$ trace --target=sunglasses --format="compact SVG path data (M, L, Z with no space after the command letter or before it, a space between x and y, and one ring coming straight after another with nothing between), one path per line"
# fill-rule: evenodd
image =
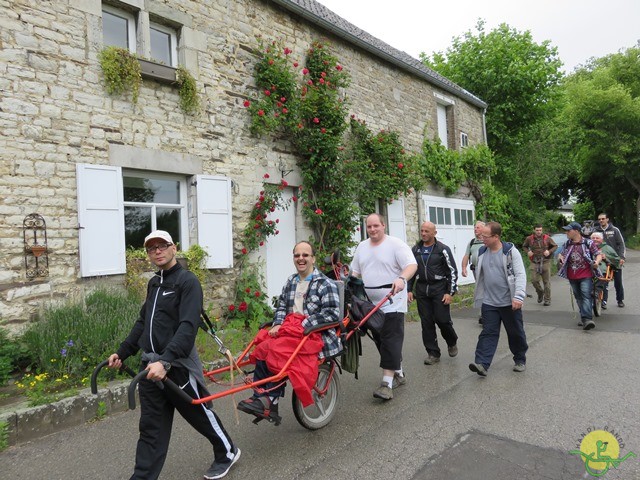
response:
M299 254L301 253L297 253L293 254L294 259L295 258L299 258L301 257L303 258L307 258L314 255L312 255L307 253Z

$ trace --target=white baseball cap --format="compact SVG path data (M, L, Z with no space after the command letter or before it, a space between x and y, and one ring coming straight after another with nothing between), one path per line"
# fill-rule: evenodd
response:
M145 238L144 245L146 247L149 241L155 239L161 239L165 241L169 244L173 244L173 241L171 236L168 232L161 230L156 230L151 233Z

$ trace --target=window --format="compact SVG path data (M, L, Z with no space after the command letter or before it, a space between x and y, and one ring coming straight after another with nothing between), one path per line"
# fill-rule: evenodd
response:
M460 135L460 142L461 148L467 148L468 146L468 136L465 132L461 132Z
M130 13L105 5L102 6L103 29L103 41L105 45L114 46L126 49L135 54L136 52L136 24L134 16Z
M225 177L202 175L193 176L125 170L118 166L104 165L77 164L78 208L80 271L81 277L120 274L126 271L125 252L127 246L141 247L145 236L154 229L166 229L183 249L190 247L189 222L193 220L191 231L197 231L197 237L190 236L209 253L206 268L229 268L233 266L232 216L231 201L231 180ZM193 178L196 187L195 196L187 195L188 178ZM195 219L187 219L189 211L195 212Z
M454 217L455 225L474 225L473 218L473 210L461 209L454 209Z
M139 248L143 246L144 239L149 232L158 229L168 231L175 242L184 245L183 235L186 229L186 178L180 177L164 176L160 174L151 176L145 173L132 173L124 172L123 178L124 213L125 221L125 243L127 247Z
M429 209L429 217L430 221L438 225L451 225L451 209L449 208L430 206Z
M151 23L150 26L150 37L151 59L159 63L174 67L177 67L177 36L176 31L162 25Z

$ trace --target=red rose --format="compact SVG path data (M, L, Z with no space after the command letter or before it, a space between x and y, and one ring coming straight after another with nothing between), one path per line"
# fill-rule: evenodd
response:
M282 108L282 112L283 114L287 114L288 113L288 109L286 108Z
M320 123L320 121L318 117L314 117L313 119L313 123L317 123L316 124Z
M286 99L285 97L281 97L280 100L280 101L284 103L285 101L286 103Z
M401 169L404 167L403 163L398 163L398 168Z
M299 64L297 63L299 62L294 62L293 64L294 68L297 68Z
M276 218L275 223L279 223L279 219L277 219Z
M284 187L287 187L288 186L288 182L286 180L282 179L281 182Z
M308 80L307 84L310 86L313 86L313 82L312 80Z
M275 235L278 235L279 234L279 230L276 230L275 233Z
M321 84L325 84L325 82L324 78L320 78L319 83Z
M259 201L262 202L265 200L265 197L261 195L259 198Z
M307 75L309 72L310 71L306 68L303 68L302 73L303 75Z
M322 215L323 213L323 211L322 210L318 208L318 209L315 210L315 213L318 215Z
M251 291L251 290L248 286L245 290L246 293L250 293Z
M271 85L271 91L274 92L275 92L276 88L276 87L275 85Z
M259 244L259 246L263 246L264 244L264 243L262 240Z
M243 104L246 108L250 107L251 104L249 100L245 100Z
M264 93L266 96L270 96L271 95L271 91L266 89L265 88Z
M246 248L242 248L242 254L245 255L249 252L248 251Z
M239 308L239 311L243 312L247 310L248 307L246 302L242 301L244 302L241 302L238 308Z
M256 291L255 293L255 297L259 297L261 296L261 292L260 291Z
M258 112L258 116L264 116L264 110L259 110Z
M326 77L326 72L321 72L321 77L324 78Z
M268 62L269 65L273 65L274 61L273 59L269 59Z
M230 311L234 311L236 307L234 307L236 306L232 304L228 306L228 310Z
M293 196L292 199L294 202L297 202L298 198L295 196Z
M267 179L269 178L269 174L267 173L266 172L263 176L263 178Z
M336 70L341 71L342 71L343 67L340 65L336 65Z
M292 50L288 48L285 48L284 50L284 54L287 55L291 54L292 52Z
M322 134L326 133L326 128L322 127L324 128L321 128L321 133L324 133Z

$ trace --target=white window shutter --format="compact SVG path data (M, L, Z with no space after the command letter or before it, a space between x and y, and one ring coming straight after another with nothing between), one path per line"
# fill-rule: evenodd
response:
M231 195L231 180L225 177L204 175L197 175L197 211L198 233L198 244L207 251L208 255L205 268L229 268L233 266L232 212Z
M77 164L76 168L77 176L77 186L78 208L80 273L82 277L119 274L126 273L123 186L121 167L84 164Z
M406 243L406 230L404 210L404 199L399 199L394 201L387 206L389 235L399 238Z

